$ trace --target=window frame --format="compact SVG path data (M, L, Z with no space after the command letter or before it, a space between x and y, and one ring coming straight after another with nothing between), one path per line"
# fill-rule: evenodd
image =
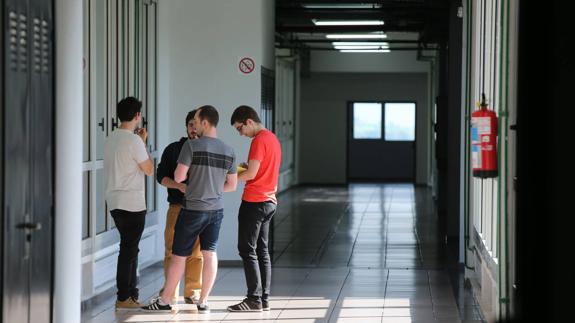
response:
M417 138L417 101L385 101L383 104L383 108L382 115L383 123L382 128L383 140L386 142L412 143L415 143ZM414 140L388 140L386 137L386 128L387 130L386 123L387 119L386 110L386 106L389 104L413 104L414 111L414 117L413 115L414 121L413 132Z
M157 136L157 48L144 48L151 43L146 41L152 37L157 45L158 12L156 1L131 0L127 1L115 0L84 0L84 36L86 40L84 47L85 70L84 83L85 90L84 111L89 116L88 125L88 138L84 137L84 145L88 146L88 158L83 163L83 170L88 182L88 215L82 214L83 222L87 221L88 235L83 235L83 256L119 242L119 235L105 203L104 192L98 192L98 177L103 169L103 156L98 156L103 150L103 141L98 147L98 137L102 127L91 123L98 122L96 117L101 111L95 110L98 102L95 93L97 68L101 68L94 58L99 54L104 53L105 72L104 99L106 103L104 122L104 134L106 138L112 131L112 122L118 123L114 109L119 98L132 95L137 97L144 103L143 114L155 116L150 120L145 120L155 124L148 123L149 135L153 140L147 147L155 166L158 162ZM146 228L158 224L157 209L158 190L154 178L147 176L145 187L148 212ZM97 48L96 27L105 24L105 49ZM144 55L142 51L153 52L153 64L146 64L142 57L136 59L135 55ZM97 21L97 5L104 5L106 22ZM99 216L105 216L105 231L98 232L96 224ZM132 52L129 42L135 44L139 42L141 49ZM104 202L104 215L97 213L99 202ZM140 17L138 26L136 16L144 13L150 13L145 17ZM154 24L150 26L146 25L147 21ZM146 98L139 97L145 93ZM154 102L149 101L150 96Z
M388 143L411 143L416 144L418 136L418 106L417 101L413 100L361 100L357 101L353 100L348 102L348 104L351 104L351 115L347 116L350 118L349 122L351 122L351 140L369 140L382 141ZM386 122L385 108L386 104L413 104L415 112L414 117L414 140L386 140L385 135L386 126L385 122ZM374 103L381 104L382 113L381 114L381 138L377 139L371 138L354 138L354 133L353 133L355 124L353 119L354 117L354 103Z

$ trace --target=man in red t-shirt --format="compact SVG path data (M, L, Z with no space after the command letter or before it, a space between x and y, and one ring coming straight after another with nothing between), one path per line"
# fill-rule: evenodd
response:
M246 182L238 217L238 249L243 262L247 288L247 296L241 303L227 307L230 312L250 312L266 310L270 310L269 301L271 278L271 262L268 250L268 238L271 218L275 213L277 205L276 195L281 159L281 145L275 134L265 128L255 110L248 106L240 106L232 113L231 124L241 135L252 138L247 164L239 165L246 169L238 174L238 180Z

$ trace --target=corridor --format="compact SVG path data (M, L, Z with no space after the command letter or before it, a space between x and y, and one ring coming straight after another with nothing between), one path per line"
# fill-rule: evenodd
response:
M212 309L211 314L198 314L194 305L184 304L182 296L174 314L150 314L141 312L115 313L115 287L85 302L82 311L82 323L138 322L193 322L197 321L234 322L252 321L313 323L318 322L483 322L480 311L469 290L463 287L463 279L456 274L452 275L442 242L437 239L437 217L433 211L433 201L429 188L415 188L410 184L351 184L347 186L315 187L302 187L289 190L279 196L279 210L274 219L273 248L274 265L272 291L271 311L260 313L228 313L226 307L241 300L245 292L243 270L239 267L221 267L210 301ZM163 284L163 268L160 263L142 270L140 278L140 301L146 301L155 296ZM236 221L228 217L225 221Z

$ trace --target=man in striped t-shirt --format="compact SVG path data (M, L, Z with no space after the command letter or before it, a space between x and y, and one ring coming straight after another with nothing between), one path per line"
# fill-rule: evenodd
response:
M171 311L170 302L184 270L186 258L191 255L195 240L199 236L201 249L204 260L202 276L202 287L199 301L197 305L199 314L209 312L207 298L213 286L217 271L217 256L216 251L220 228L223 217L223 203L222 198L223 192L235 191L237 186L237 179L235 155L233 149L218 138L216 129L219 118L217 110L211 106L202 106L197 111L194 117L194 126L200 139L188 140L184 144L178 159L178 165L174 174L174 180L181 183L187 179L187 184L184 203L176 222L171 258L167 273L166 281L161 295L149 305L142 308L149 311Z

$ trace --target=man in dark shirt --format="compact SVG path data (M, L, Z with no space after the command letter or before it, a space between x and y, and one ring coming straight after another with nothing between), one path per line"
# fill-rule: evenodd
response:
M183 145L188 139L197 139L197 134L193 125L193 121L196 110L191 110L186 117L186 124L188 137L183 137L178 141L172 143L165 148L161 157L161 161L157 170L157 181L168 189L168 196L169 208L167 212L165 232L165 253L164 262L165 276L172 254L172 248L175 229L174 228L184 200L184 194L186 190L186 184L176 182L173 178L179 156ZM194 244L192 255L186 259L184 291L184 299L187 304L195 304L199 298L202 283L201 279L202 275L203 259L200 247L199 239L197 239ZM178 288L176 288L174 299L179 293Z

